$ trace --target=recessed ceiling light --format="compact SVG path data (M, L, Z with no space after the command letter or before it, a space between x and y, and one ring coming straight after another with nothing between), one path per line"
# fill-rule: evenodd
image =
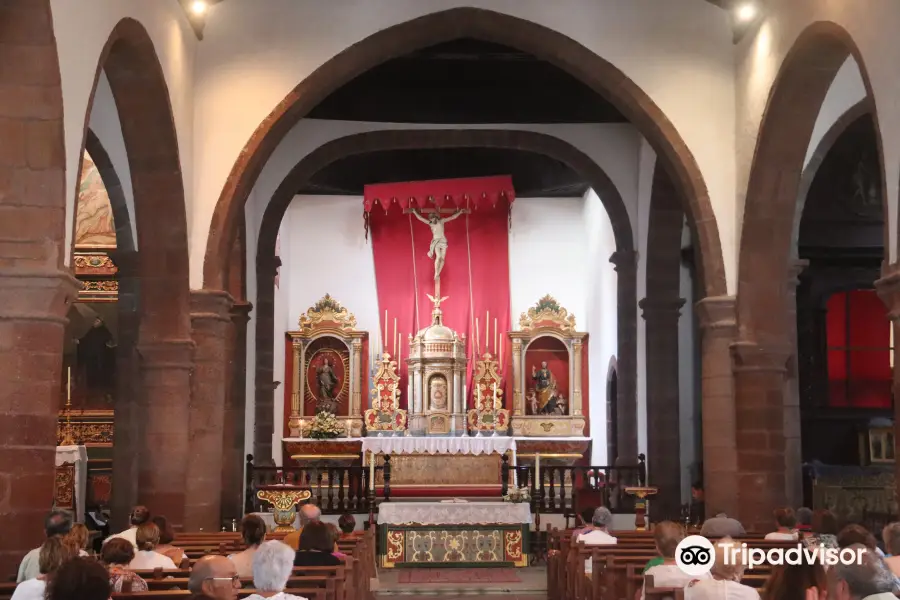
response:
M195 15L199 16L204 15L208 8L208 3L204 0L194 0L191 4L191 12Z
M737 16L738 20L745 23L750 21L754 19L757 15L757 8L755 4L751 2L747 2L741 5L740 5L737 11Z

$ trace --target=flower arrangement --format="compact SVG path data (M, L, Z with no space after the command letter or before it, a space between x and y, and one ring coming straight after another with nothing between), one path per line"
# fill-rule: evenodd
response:
M345 429L338 421L336 417L333 413L323 411L317 413L315 417L310 424L308 432L309 437L313 439L334 439L345 433Z
M531 500L529 487L524 487L522 488L512 488L507 495L503 497L504 501L512 503L529 503Z

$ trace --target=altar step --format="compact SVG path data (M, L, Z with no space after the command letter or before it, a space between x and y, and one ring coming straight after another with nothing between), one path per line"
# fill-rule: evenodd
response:
M421 598L440 598L444 600L452 600L456 598L475 598L483 596L502 596L524 600L546 600L546 568L542 566L517 569L505 568L380 569L377 585L375 591L377 597L385 598L394 597L410 600Z

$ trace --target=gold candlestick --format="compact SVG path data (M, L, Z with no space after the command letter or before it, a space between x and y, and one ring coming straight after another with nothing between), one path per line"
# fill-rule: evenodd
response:
M67 399L64 412L65 412L66 421L63 432L63 438L60 444L62 446L76 445L71 424L71 367L68 367L67 374Z

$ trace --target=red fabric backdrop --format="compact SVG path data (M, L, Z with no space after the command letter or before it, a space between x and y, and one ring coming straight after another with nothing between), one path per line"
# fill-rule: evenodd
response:
M467 408L472 406L472 375L475 357L486 351L494 352L495 318L498 332L496 338L503 347L504 362L508 364L511 349L506 334L510 328L510 303L508 237L509 211L514 195L509 177L388 184L366 187L365 207L372 240L381 327L385 350L395 357L395 330L401 334L401 362L408 357L408 337L431 323L431 304L425 294L434 294L434 263L427 256L431 239L431 229L404 210L411 206L428 211L441 203L444 207L443 218L458 207L472 211L444 225L448 245L445 264L441 274L441 295L450 298L442 304L444 324L467 338L468 371L467 382ZM407 367L401 364L401 408L407 408ZM509 398L511 387L505 376L509 369L503 366L505 398ZM387 331L385 331L385 311L387 311ZM476 317L480 332L475 333ZM489 323L484 323L489 312Z

